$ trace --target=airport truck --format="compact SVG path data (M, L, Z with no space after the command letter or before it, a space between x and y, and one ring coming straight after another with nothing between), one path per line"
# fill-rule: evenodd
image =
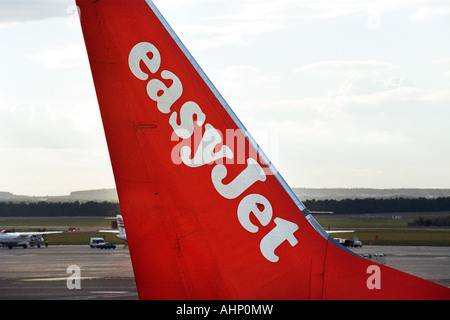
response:
M90 247L92 248L96 248L100 245L101 245L105 244L105 240L102 238L90 238Z
M359 238L355 238L352 240L339 238L337 239L340 244L346 247L357 247L361 248L362 246L362 242L357 239Z

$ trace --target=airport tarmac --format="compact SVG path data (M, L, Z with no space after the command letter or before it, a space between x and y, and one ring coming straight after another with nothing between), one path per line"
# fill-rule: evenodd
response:
M120 245L114 250L108 250L92 249L88 246L50 246L46 248L12 249L0 248L0 300L137 300L138 296L128 248L124 248ZM448 287L450 286L450 247L412 247L390 246L364 246L352 250L358 254L367 254L382 253L386 254L386 265ZM69 276L69 286L76 284L75 273L71 272L70 266L79 266L79 281L80 289L69 289L67 285Z
M137 300L138 296L128 248L118 245L116 249L103 250L89 247L89 245L83 246L50 246L46 248L15 248L11 249L5 248L0 248L0 300L43 300L52 299L69 300L73 299L78 300ZM75 288L70 290L67 285L67 281L70 276L69 285L75 286L78 275L80 289ZM79 275L76 269L67 269L72 266L79 266Z
M385 265L404 272L439 284L450 288L450 247L438 247L416 246L364 246L361 248L351 248L351 250L359 255L368 254L386 254L386 261Z

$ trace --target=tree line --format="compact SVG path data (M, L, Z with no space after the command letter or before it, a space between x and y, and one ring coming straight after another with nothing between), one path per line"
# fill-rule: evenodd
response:
M19 203L9 202L0 202L0 217L47 217L70 216L114 216L120 213L120 207L118 203L106 202L96 202L92 201L86 202L45 202L27 203L23 202Z
M412 199L408 198L378 199L369 198L365 199L324 200L312 200L304 201L304 205L311 211L331 211L337 214L360 214L383 213L420 212L441 212L450 211L450 197L445 197L433 199L421 198ZM106 202L77 202L46 202L28 203L0 202L0 217L43 217L66 216L114 216L120 213L120 207L118 203Z
M337 214L357 214L386 213L415 212L441 212L450 211L450 197L442 197L433 199L423 198L403 198L381 199L368 198L364 199L325 200L313 200L305 201L304 204L310 211L331 211Z

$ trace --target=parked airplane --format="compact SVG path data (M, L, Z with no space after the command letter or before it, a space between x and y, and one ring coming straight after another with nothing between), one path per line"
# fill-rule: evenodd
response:
M126 233L125 229L122 215L118 215L116 216L117 220L117 224L118 230L99 230L99 232L106 233L118 233L117 237L122 240L126 242L126 246L128 244L127 239Z
M122 240L126 242L127 242L127 246L128 244L122 215L118 215L116 216L117 220L117 224L118 230L99 230L99 232L104 233L118 233L117 237ZM346 233L352 233L356 231L354 230L327 230L325 231L329 234Z
M42 232L19 232L9 233L4 230L0 230L0 246L6 246L10 249L17 246L20 246L24 248L28 248L30 246L36 246L40 247L43 242L44 242L43 235L52 234L63 233L62 231Z
M140 299L450 299L450 289L376 263L358 256L335 242L315 220L262 151L154 5L151 0L76 0L103 122L122 212L126 225L131 257Z

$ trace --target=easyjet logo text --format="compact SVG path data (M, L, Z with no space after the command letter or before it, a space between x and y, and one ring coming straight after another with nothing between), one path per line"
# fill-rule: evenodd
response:
M258 153L250 148L245 158L246 168L233 180L225 185L222 181L228 176L228 171L226 166L235 156L230 140L224 141L222 134L208 120L207 115L196 102L190 101L183 103L179 111L172 110L173 105L181 98L183 91L183 84L176 74L167 70L161 70L162 57L156 46L147 42L141 42L134 46L130 52L128 62L130 70L137 79L147 82L146 90L149 98L156 103L157 109L162 113L168 115L168 121L173 130L171 140L182 139L178 148L174 148L171 157L175 164L183 164L193 169L207 165L211 165L211 179L216 191L226 199L235 199L239 197L256 183L265 183L267 168L263 169L257 160ZM250 219L251 213L264 228L273 220L273 210L270 201L261 194L248 194L240 202L237 208L237 219L245 230L251 233L259 233L259 228ZM287 240L292 247L299 243L293 234L299 229L297 225L286 220L276 217L273 221L277 225L266 234L260 243L260 250L265 259L276 263L279 259L274 250ZM191 144L182 142L193 138L196 127L203 127L196 151L192 149ZM235 136L244 136L246 134L232 130ZM147 70L141 69L144 64ZM168 87L165 83L172 83Z

